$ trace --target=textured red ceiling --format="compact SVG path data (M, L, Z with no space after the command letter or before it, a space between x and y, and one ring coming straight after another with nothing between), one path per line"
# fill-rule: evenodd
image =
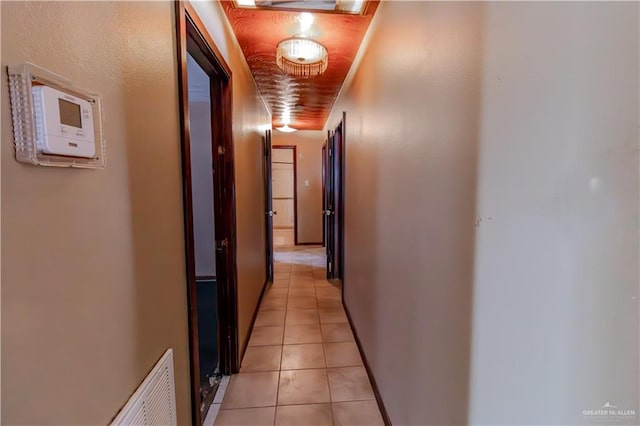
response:
M365 33L378 5L379 1L368 1L363 15L355 15L336 13L313 13L315 20L308 36L324 45L328 51L328 68L324 74L316 77L306 78L294 77L283 72L276 66L276 48L279 41L300 33L300 26L297 19L301 12L238 8L233 1L222 1L223 7L237 38L261 93L273 113L273 127L282 125L281 119L284 108L289 107L291 111L291 127L302 130L318 130L322 129L335 99L351 66ZM296 105L303 105L302 111L293 110Z

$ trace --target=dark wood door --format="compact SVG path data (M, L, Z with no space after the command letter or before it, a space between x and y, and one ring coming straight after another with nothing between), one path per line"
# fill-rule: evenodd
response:
M327 146L327 157L325 174L326 178L325 187L325 208L324 212L325 216L327 267L326 265L327 279L331 279L336 278L335 238L336 234L335 231L336 227L335 202L335 144L334 133L330 132L328 137Z
M344 183L344 136L343 131L344 125L342 120L334 132L334 201L334 208L335 224L334 228L335 278L343 279L343 267L344 255L343 244L344 210L343 185Z
M322 148L322 220L322 246L326 248L326 228L325 213L327 209L326 199L327 201L326 192L327 168L327 143L326 140Z
M266 234L265 238L266 244L266 275L268 281L273 281L274 267L273 236L273 214L274 216L272 197L272 159L271 154L272 150L271 135L271 130L266 130L264 141L264 161L265 207L265 230Z
M345 169L344 156L345 141L344 134L345 113L333 132L329 132L327 144L327 165L325 169L325 197L326 201L325 212L326 245L327 261L327 279L342 279L344 275L344 173Z

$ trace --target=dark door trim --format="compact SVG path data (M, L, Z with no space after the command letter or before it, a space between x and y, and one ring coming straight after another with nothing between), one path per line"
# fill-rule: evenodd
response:
M327 230L326 252L327 256L327 279L344 279L344 266L345 252L344 248L345 202L345 134L346 112L342 113L342 118L332 131L328 131L327 148L327 174L326 178L327 186L326 217L325 221Z
M344 283L345 253L344 235L345 223L345 194L346 146L346 138L345 134L346 122L346 111L343 111L341 121L336 128L336 132L340 129L340 140L338 144L339 152L335 159L338 161L339 175L339 181L337 187L339 192L338 196L339 202L337 214L338 216L338 239L337 243L339 248L339 253L338 276ZM342 287L344 293L344 284Z
M326 248L326 223L325 219L326 203L326 181L327 155L327 141L325 141L322 147L322 210L322 246Z
M263 151L264 149L264 172L265 194L265 220L266 264L266 281L272 282L274 275L274 258L273 235L273 217L272 192L272 155L271 157L272 143L271 130L266 130L264 138Z
M293 149L293 172L294 180L293 184L294 202L294 244L297 245L299 244L298 237L298 227L297 229L298 221L298 210L297 177L297 147L294 145L273 145L272 149Z
M326 230L325 252L326 254L326 275L327 279L335 279L334 267L335 263L335 231L334 233L335 222L334 209L333 205L335 201L334 193L335 191L335 182L333 176L335 171L333 158L334 152L334 141L332 131L328 129L327 136L327 141L325 177L325 195L324 218L324 226Z
M181 138L185 248L191 378L192 420L195 425L202 424L199 374L197 306L192 195L187 70L187 52L191 55L209 76L211 85L211 109L215 229L216 241L216 275L218 286L219 361L221 374L229 374L238 372L237 280L236 257L236 230L231 109L232 105L232 93L231 70L190 4L185 1L176 1L175 5Z

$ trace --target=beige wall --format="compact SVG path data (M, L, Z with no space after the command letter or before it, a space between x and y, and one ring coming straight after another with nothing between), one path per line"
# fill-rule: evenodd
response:
M248 331L266 276L266 268L264 206L264 174L263 139L265 130L271 128L271 121L267 110L261 99L242 53L219 3L215 2L193 2L194 7L232 70L233 76L233 132L235 157L236 209L237 233L238 301L239 338L240 346L248 337Z
M488 5L485 12L482 86L477 215L482 221L476 231L473 319L473 345L470 418L473 424L512 423L520 419L539 424L593 424L595 420L583 417L583 410L597 410L609 401L621 409L635 409L638 416L620 423L640 424L638 382L640 378L638 330L639 240L639 112L639 3L558 3Z
M582 410L600 408L607 400L625 409L638 409L638 5L594 3L464 3L384 2L377 13L358 69L333 108L329 125L347 110L346 251L345 298L393 424L583 424Z
M6 73L2 83L2 424L107 424L168 346L174 349L179 424L190 424L188 350L178 108L173 2L98 2L94 3L2 2L2 66L29 60L102 95L107 145L107 169L99 171L59 169L21 165L14 160ZM262 159L259 126L271 123L221 14L208 21L224 37L220 41L234 73L234 135L237 161L236 180L238 219L238 263L241 335L243 339L264 278L264 250L261 187ZM75 24L72 31L60 30L70 20Z
M188 351L178 110L177 101L173 7L172 3L83 3L2 2L2 218L4 225L2 236L2 424L108 424L166 348L174 348L178 418L183 425L190 421L188 373ZM7 64L31 61L102 95L108 168L99 171L77 170L28 166L15 162L5 68ZM72 32L61 30L69 21L74 23Z
M297 219L298 243L322 243L322 149L326 136L324 131L299 131L292 133L284 133L274 130L272 140L273 145L291 145L296 146L297 156L297 191L298 215Z

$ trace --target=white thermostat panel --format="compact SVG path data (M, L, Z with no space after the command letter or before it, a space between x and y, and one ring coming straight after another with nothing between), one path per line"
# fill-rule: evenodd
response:
M34 86L32 90L34 106L36 138L36 144L39 151L49 154L68 156L92 158L96 153L91 103L87 101L47 86Z
M103 135L101 97L93 92L77 86L65 78L30 63L7 66L16 160L20 162L40 166L66 167L92 169L103 169L106 164L106 145Z

